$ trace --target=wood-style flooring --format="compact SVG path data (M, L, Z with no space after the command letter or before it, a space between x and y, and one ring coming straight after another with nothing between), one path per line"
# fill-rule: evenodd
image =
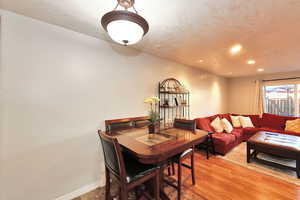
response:
M278 179L243 167L217 157L213 156L208 160L206 160L205 156L200 153L195 153L196 175L196 186L192 185L189 178L184 184L185 189L184 199L215 200L300 200L300 187L298 186ZM103 197L99 192L103 192L103 190L96 190L75 199L76 200L97 200ZM184 177L190 174L190 170L184 170L183 175ZM172 195L172 199L176 199L176 192L174 191Z

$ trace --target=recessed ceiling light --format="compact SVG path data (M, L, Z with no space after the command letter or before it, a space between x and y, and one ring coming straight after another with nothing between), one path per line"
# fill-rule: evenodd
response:
M262 68L258 68L257 71L259 72L263 72L265 70Z
M227 75L232 75L234 73L232 72L228 72Z
M242 50L242 46L239 44L237 44L233 46L230 48L230 52L233 56L234 55L238 53Z
M247 64L252 65L256 63L256 61L254 60L249 60L248 59Z
M200 63L202 63L204 61L201 59L197 61Z

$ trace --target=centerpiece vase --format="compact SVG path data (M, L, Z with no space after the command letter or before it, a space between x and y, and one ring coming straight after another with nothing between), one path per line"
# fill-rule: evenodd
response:
M151 134L155 133L155 125L156 124L152 123L148 125L149 134Z

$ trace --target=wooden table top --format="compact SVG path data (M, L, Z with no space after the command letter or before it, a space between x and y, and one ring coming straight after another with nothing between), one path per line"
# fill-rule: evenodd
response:
M175 155L184 151L189 148L202 142L207 138L207 132L200 130L196 130L196 132L174 128L169 129L161 130L157 133L153 135L149 135L147 126L144 128L136 128L120 131L113 135L117 137L119 143L123 148L134 156L142 163L149 164L158 164L165 161ZM151 142L151 137L155 139L160 137L164 139L161 142L150 144L145 141L141 141L146 138L147 140L147 135Z

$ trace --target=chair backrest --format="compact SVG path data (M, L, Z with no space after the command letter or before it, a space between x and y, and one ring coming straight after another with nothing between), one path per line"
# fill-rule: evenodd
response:
M174 128L177 128L187 130L194 131L195 133L196 129L196 121L194 120L179 119L175 119L174 122Z
M146 117L140 117L132 118L134 125L135 128L143 127L147 126L151 124L150 119L147 115Z
M100 138L101 142L106 166L110 171L112 173L120 180L125 179L126 175L126 173L124 161L120 146L116 138L109 136L104 133L101 132L101 130L98 130L98 134Z
M137 127L141 127L150 124L149 117L145 116L146 117L140 117L126 118L109 120L105 120L106 132L109 134L111 134L117 131L129 129Z

